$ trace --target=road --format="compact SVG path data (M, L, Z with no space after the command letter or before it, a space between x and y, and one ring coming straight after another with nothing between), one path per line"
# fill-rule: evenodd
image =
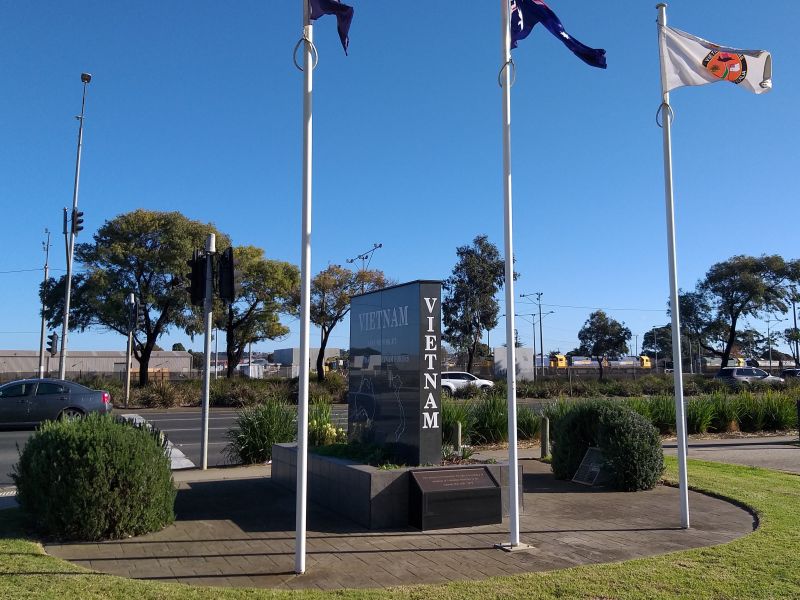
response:
M201 411L199 407L194 408L129 410L115 409L114 414L118 416L127 415L138 415L166 434L171 443L179 450L196 466L201 466ZM237 410L228 408L211 408L209 422L208 467L226 466L231 463L224 453L224 449L227 444L226 432L234 426ZM0 431L0 488L11 486L13 482L10 475L13 465L18 459L17 445L21 448L34 431ZM347 417L347 405L333 405L332 410L332 421L338 426L343 426Z

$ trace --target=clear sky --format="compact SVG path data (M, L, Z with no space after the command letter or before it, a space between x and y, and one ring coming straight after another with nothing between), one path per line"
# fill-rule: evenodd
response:
M301 33L301 0L122 2L118 0L17 2L2 0L0 26L2 142L0 153L4 251L0 256L0 348L37 350L43 231L53 231L51 266L58 275L65 269L60 210L71 203L82 70L93 73L87 103L79 208L87 214L83 242L106 220L137 208L180 211L192 219L212 222L238 245L263 246L268 257L300 263L302 74L292 65L292 50ZM455 249L483 233L503 249L500 57L500 1L461 2L351 0L355 8L349 57L340 48L333 16L317 21L315 36L320 58L314 81L313 271L318 271L382 243L371 264L396 281L447 278L456 262ZM569 33L587 45L607 49L608 70L587 67L539 25L514 53L518 74L512 92L512 149L517 294L543 292L545 350L575 348L576 334L592 309L603 308L639 335L665 322L668 293L661 132L654 120L660 97L655 1L550 1ZM669 24L722 45L771 50L774 63L774 90L758 97L724 82L672 92L677 242L680 286L690 289L713 263L738 254L799 256L796 221L800 87L794 62L800 3L786 0L699 2L676 0L668 5ZM94 329L71 335L70 349L125 349L123 337ZM287 340L259 343L257 351L297 345L299 324L291 321ZM203 344L174 329L159 342L165 349L178 340L197 350ZM335 329L330 345L348 347L347 323ZM531 324L519 322L521 341L530 346ZM503 322L490 336L493 347L505 341ZM532 305L521 303L516 312L531 313ZM766 322L750 322L765 333Z

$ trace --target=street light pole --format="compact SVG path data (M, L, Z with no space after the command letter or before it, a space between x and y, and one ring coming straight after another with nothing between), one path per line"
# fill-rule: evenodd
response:
M41 326L40 339L39 362L39 377L43 379L45 370L44 365L45 343L46 324L45 313L45 304L44 291L49 275L49 259L50 237L50 230L44 229L48 239L43 244L46 257L45 258L43 283L41 291Z
M795 340L795 355L796 365L800 364L800 348L799 346L800 342L798 334L797 319L797 312L795 304L797 299L797 289L795 286L791 286L791 295L792 311L794 328Z
M66 372L67 342L68 334L71 286L74 246L76 232L73 219L73 225L70 230L67 246L67 264L66 283L60 357L59 368L59 378L64 380ZM76 117L79 121L79 127L77 144L76 163L74 182L72 208L74 217L77 211L78 203L81 157L86 93L87 86L92 76L88 73L81 73L81 80L83 84L82 102L80 116ZM66 235L66 221L65 223L65 237Z
M772 356L771 331L770 326L772 322L781 322L786 319L772 318L771 319L771 315L768 315L766 320L768 328L768 350L769 364L768 371L771 375L773 369Z

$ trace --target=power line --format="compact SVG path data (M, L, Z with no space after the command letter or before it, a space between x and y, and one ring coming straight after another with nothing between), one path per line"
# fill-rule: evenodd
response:
M666 313L666 309L629 308L593 306L563 305L542 303L542 306L576 309L601 310L614 311L627 311L650 312L661 312ZM531 304L537 304L533 302L525 302Z
M10 274L17 273L32 272L36 272L43 271L43 266L38 268L30 269L26 269L8 270L0 271L0 274ZM65 271L65 269L50 269L56 271Z

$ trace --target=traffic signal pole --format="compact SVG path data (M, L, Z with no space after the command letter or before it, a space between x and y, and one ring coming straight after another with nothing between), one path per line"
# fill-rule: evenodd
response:
M134 294L130 293L127 301L128 307L128 334L126 356L126 372L125 399L124 406L127 410L129 404L131 375L132 367L132 345L134 324L137 316L136 300Z
M87 73L82 73L81 78L83 85L81 112L77 118L79 122L76 163L73 193L73 201L72 206L73 222L67 244L67 262L66 284L61 342L61 349L59 365L59 379L65 379L70 304L72 272L75 236L77 232L75 228L75 216L77 212L78 202L82 145L86 92L87 85L91 80L91 75ZM64 236L68 235L65 227Z
M210 394L211 354L211 338L213 317L212 313L213 297L213 257L215 253L215 234L208 234L206 243L205 270L206 268L204 303L205 330L204 349L204 368L202 410L202 429L201 448L202 470L207 470L208 463L209 398Z
M50 231L46 229L47 239L44 244L44 248L46 256L45 258L43 284L41 291L42 295L41 306L41 326L40 339L39 362L38 368L40 378L44 378L45 368L44 362L45 350L46 326L44 292L44 287L47 283L49 275L49 259L50 237Z

